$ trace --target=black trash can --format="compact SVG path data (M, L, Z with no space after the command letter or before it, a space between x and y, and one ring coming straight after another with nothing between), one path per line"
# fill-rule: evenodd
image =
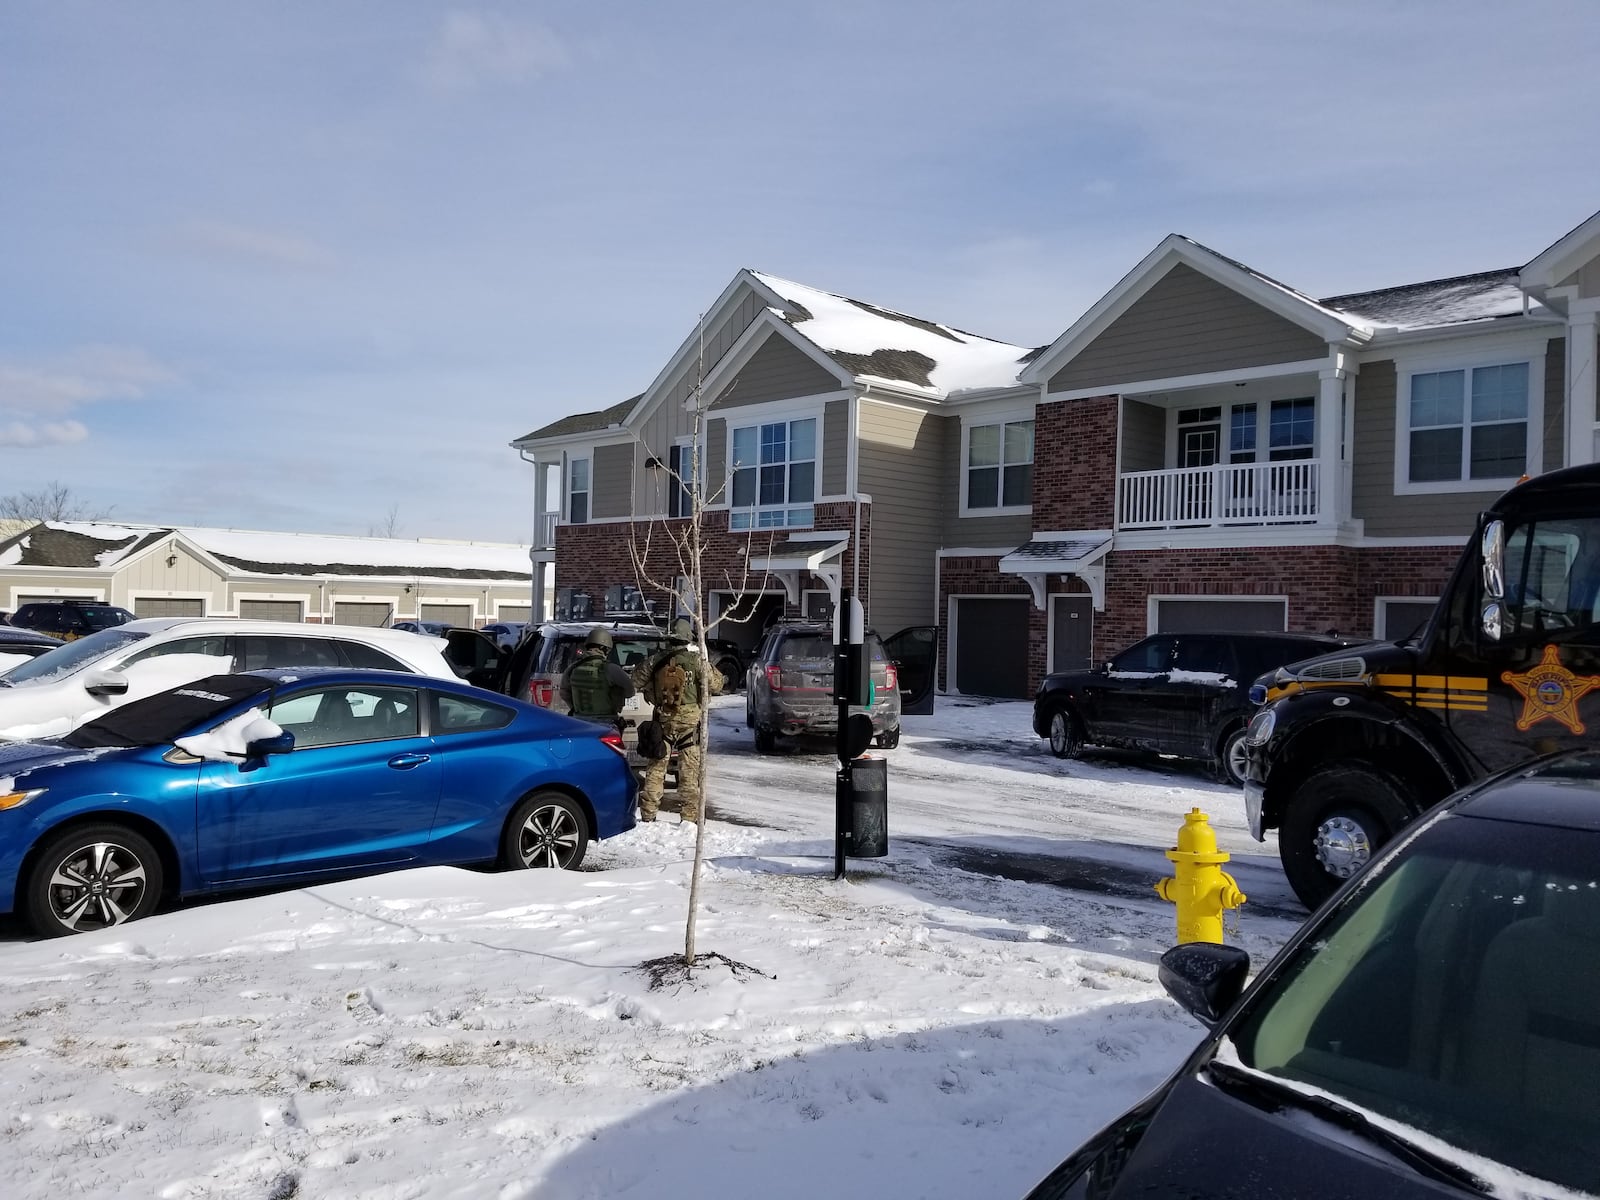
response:
M882 857L888 854L887 813L887 759L862 756L851 761L851 792L846 855L853 857Z

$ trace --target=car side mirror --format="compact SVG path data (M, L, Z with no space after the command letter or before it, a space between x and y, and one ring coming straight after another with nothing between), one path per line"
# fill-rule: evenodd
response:
M253 740L246 745L246 753L248 758L263 758L270 755L289 753L296 747L293 732L284 731L274 736Z
M1250 961L1248 953L1237 947L1203 942L1190 942L1175 947L1162 954L1159 965L1159 979L1166 992L1187 1011L1210 1027L1214 1027L1242 993L1249 973Z
M84 682L85 691L91 696L102 697L125 695L129 687L129 682L126 676L119 672L110 670L95 670L87 673Z

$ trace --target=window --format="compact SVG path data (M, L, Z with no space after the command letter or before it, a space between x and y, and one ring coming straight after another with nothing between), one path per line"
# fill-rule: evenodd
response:
M1233 406L1230 416L1229 463L1255 463L1258 437L1256 404Z
M692 499L696 483L694 476L696 466L693 443L687 438L669 448L668 517L690 517L693 511Z
M1528 459L1530 363L1520 362L1410 374L1405 416L1407 465L1401 479L1413 484L1513 480L1526 471Z
M125 669L152 658L176 655L198 655L216 659L222 663L215 668L217 673L227 673L232 657L225 635L210 635L190 638L181 638L147 647L138 651L123 661L120 668Z
M294 735L296 749L376 741L417 736L419 729L416 693L410 689L337 687L290 696L274 704L267 714L273 722Z
M1115 658L1111 664L1112 674L1119 675L1150 676L1166 673L1170 668L1174 650L1174 639L1170 637L1154 637L1130 647Z
M1275 401L1270 405L1269 420L1269 461L1282 461L1311 458L1314 452L1315 402L1312 397Z
M587 458L570 460L569 472L568 521L574 524L587 523L589 516L590 462Z
M1028 507L1031 503L1031 472L1033 456L1034 421L1028 420L972 427L968 432L966 485L966 509L990 509Z
M283 637L248 635L239 638L241 665L238 670L245 672L263 669L302 667L337 667L343 665L332 641L324 638L306 637Z
M347 660L349 666L361 669L391 670L411 673L411 668L385 653L365 644L351 641L340 641L336 644Z
M733 449L730 528L734 530L809 526L813 523L817 484L816 417L736 428L732 432Z
M509 725L515 716L515 712L502 706L460 696L435 693L435 719L432 731L438 735L499 729Z

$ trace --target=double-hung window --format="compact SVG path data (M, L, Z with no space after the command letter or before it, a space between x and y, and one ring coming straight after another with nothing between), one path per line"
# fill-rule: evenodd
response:
M1269 461L1283 461L1312 458L1314 451L1315 415L1315 402L1312 397L1273 401L1269 410Z
M574 524L587 523L589 518L590 478L590 460L586 458L575 458L569 462L568 521Z
M814 506L817 496L817 421L816 417L733 428L732 433L730 528L734 530L811 526L814 521Z
M1034 422L1030 419L971 427L968 433L966 472L966 509L975 510L1027 507L1031 504L1031 483L1033 456Z
M1529 431L1529 362L1511 363L1410 374L1406 409L1407 472L1401 478L1413 484L1512 480L1527 470Z
M689 439L684 439L669 448L668 517L690 517L693 513L692 499L696 483L694 473L696 465L693 442Z

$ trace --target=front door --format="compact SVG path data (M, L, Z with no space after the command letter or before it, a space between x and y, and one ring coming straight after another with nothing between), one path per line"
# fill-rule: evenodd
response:
M884 640L885 653L896 666L903 715L928 715L933 712L936 671L938 656L937 626L916 626L903 629Z
M1056 595L1051 598L1051 659L1049 669L1051 673L1087 671L1091 667L1093 618L1092 597L1085 595Z

